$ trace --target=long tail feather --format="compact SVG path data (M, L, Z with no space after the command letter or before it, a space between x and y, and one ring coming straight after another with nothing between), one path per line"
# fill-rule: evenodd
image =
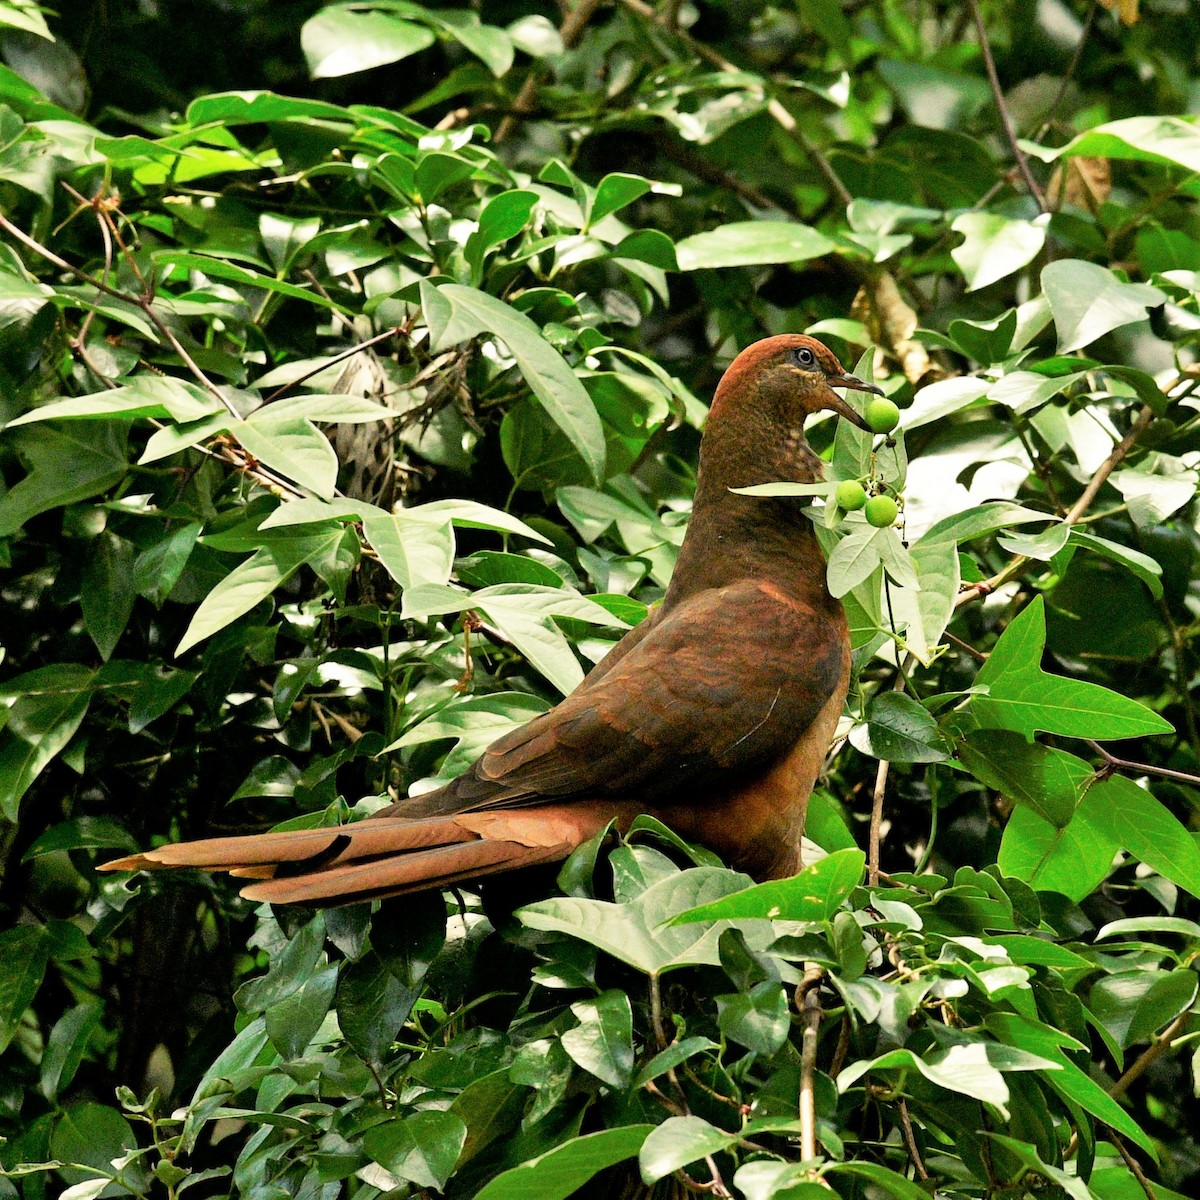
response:
M251 901L281 904L342 905L451 885L499 872L565 858L575 846L568 844L546 847L528 847L515 842L479 840L412 853L396 855L255 883L242 889L241 895Z
M230 871L258 866L308 862L333 852L329 861L340 861L472 840L477 836L447 817L409 822L392 818L369 818L351 825L207 839L171 844L100 865L103 871L130 871L185 867Z
M129 871L187 867L226 872L248 883L241 894L251 900L282 904L340 905L449 885L516 868L560 860L604 825L608 814L581 806L553 806L523 813L445 815L413 820L377 816L350 825L201 840L168 845L100 865L103 871Z

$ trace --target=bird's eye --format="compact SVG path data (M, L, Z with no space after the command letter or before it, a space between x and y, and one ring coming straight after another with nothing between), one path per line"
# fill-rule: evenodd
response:
M793 352L795 361L798 365L805 366L812 366L816 360L813 353L809 348L802 347L797 349Z

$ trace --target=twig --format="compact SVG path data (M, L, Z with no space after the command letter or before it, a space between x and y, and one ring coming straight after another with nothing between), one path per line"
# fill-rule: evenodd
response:
M883 804L890 765L888 760L881 758L873 790L868 852L868 886L874 887L879 884L881 874L879 865ZM893 691L903 692L907 684L907 669L914 657L910 654L898 659L896 676L892 686ZM885 579L885 594L889 608L889 619L894 633L895 621L891 614L890 592Z
M946 631L943 635L946 640L976 661L981 663L987 661L988 655L967 642Z
M1190 1013L1186 1010L1181 1013L1164 1029L1123 1073L1113 1085L1106 1089L1108 1095L1114 1099L1120 1099L1134 1082L1167 1050L1174 1039L1184 1028ZM1069 1159L1074 1155L1078 1147L1079 1138L1077 1130L1072 1136L1063 1153L1064 1159Z
M824 971L821 967L809 964L797 989L796 1003L802 1014L803 1025L800 1072L799 1117L801 1128L801 1159L810 1162L817 1157L816 1121L814 1087L819 1030L822 1016L819 994Z
M926 1181L930 1177L923 1163L915 1138L905 1098L901 1094L898 1098L898 1107L902 1129L909 1154L919 1178Z
M800 146L843 206L848 206L854 198L822 151L801 130L794 116L778 99L773 98L768 101L767 110L772 119ZM674 33L692 53L724 72L737 73L740 69L719 53L680 28ZM619 0L622 5L647 21L658 22L659 16L651 5L642 0Z
M1093 28L1098 8L1098 0L1092 0L1085 18L1083 28L1070 61L1063 75L1060 85L1052 102L1048 108L1034 140L1039 140L1050 130L1052 115L1059 110L1081 61L1083 53Z
M504 141L513 131L518 121L533 111L541 78L541 65L536 63L527 76L514 100L510 113L504 117L493 138L496 143ZM558 31L565 50L572 50L577 44L602 0L579 0L566 14Z
M405 332L404 326L394 326L357 344L310 369L294 379L282 385L270 393L263 401L263 406L272 403L297 386L316 375L361 352L371 348L393 336L403 336Z
M1124 770L1133 773L1151 774L1179 782L1200 787L1200 775L1128 760L1114 755L1093 739L1084 739L1092 750L1102 756L1105 761L1100 773L1106 776L1117 770Z
M878 885L880 876L879 865L881 829L883 804L890 764L888 760L880 759L873 791L869 837L868 860L868 886L873 887Z
M835 1079L840 1072L848 1054L851 1031L851 1023L849 1017L844 1015L840 1026L838 1039L830 1065L829 1070L830 1076Z
M208 379L155 310L150 295L133 296L74 266L22 231L0 212L0 227L37 254L105 294L138 307L173 348L188 369L203 387L218 399L230 414L240 421L240 414L232 402Z
M1108 1094L1115 1099L1119 1099L1138 1078L1148 1069L1151 1064L1167 1050L1173 1040L1182 1030L1187 1022L1189 1011L1183 1011L1149 1045L1108 1090Z
M1139 1184L1148 1200L1157 1200L1157 1194L1153 1186L1144 1173L1140 1165L1128 1150L1123 1141L1114 1131L1106 1127L1106 1132L1108 1139L1116 1148L1125 1162L1128 1168Z
M1108 457L1093 474L1079 498L1064 518L1065 524L1072 525L1080 522L1101 488L1115 469L1122 463L1141 435L1154 419L1154 411L1145 405L1139 412L1128 432L1116 445ZM991 593L1020 573L1031 560L1028 556L1017 555L998 573L989 579L966 588L955 599L955 609Z
M1064 519L1067 524L1075 524L1081 519L1099 491L1111 474L1124 459L1137 440L1154 419L1153 409L1145 405L1139 412L1130 429L1092 476L1083 492Z
M1029 191L1043 214L1049 210L1045 195L1033 175L1026 156L1020 147L1015 127L1003 94L978 0L968 0L969 5L976 29L989 81L1006 136L1014 155L1017 165Z
M652 973L649 978L650 1016L657 1046L659 1052L665 1050L668 1044L663 1024L660 982L658 973Z
M326 717L336 725L352 744L360 740L363 735L362 731L336 712L324 709L314 700L312 706L315 714L321 723L327 739L331 741Z

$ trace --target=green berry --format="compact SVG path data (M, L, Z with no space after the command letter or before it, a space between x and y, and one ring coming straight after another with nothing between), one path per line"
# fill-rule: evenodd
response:
M847 511L855 511L864 507L867 502L866 491L860 482L850 480L838 483L836 490L836 501L839 507Z
M873 397L866 406L865 418L872 431L878 434L887 434L894 430L899 423L900 411L895 403L885 397Z
M868 523L872 526L878 528L886 528L894 524L898 515L898 505L894 499L886 495L876 495L867 500L865 506L865 515Z

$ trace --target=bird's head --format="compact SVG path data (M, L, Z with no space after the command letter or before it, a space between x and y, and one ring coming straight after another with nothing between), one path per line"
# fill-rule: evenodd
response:
M713 414L749 403L756 408L768 408L790 424L802 425L804 418L818 411L830 410L862 429L868 429L866 422L833 388L845 388L882 395L879 388L848 373L831 350L819 341L806 335L785 334L758 341L739 353L722 378L714 397Z

